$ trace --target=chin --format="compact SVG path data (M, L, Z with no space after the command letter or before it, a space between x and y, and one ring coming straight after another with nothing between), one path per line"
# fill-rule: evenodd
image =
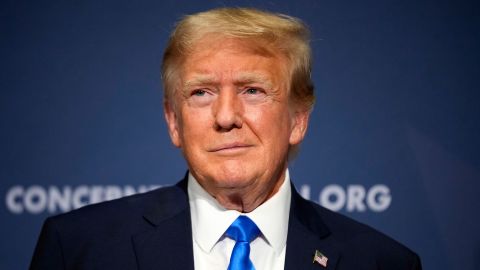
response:
M252 164L252 163L237 159L231 159L229 160L212 160L211 162L200 164L196 167L203 169L197 171L199 178L196 180L202 181L206 181L205 184L217 188L243 188L253 184L260 178L261 174L257 173L259 171L257 164Z
M222 170L218 173L212 175L212 179L216 186L220 188L242 188L250 186L254 183L257 178L252 174L245 170L232 170L234 171L226 170Z
M248 180L244 178L242 179L235 179L229 178L231 179L220 179L215 181L217 186L217 187L225 189L239 189L247 187L251 185L254 181L255 180L248 179Z

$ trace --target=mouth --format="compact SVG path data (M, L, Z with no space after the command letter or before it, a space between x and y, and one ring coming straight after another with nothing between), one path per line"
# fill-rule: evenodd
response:
M228 153L232 153L232 154L241 152L247 150L252 147L253 147L253 145L244 143L240 143L236 142L234 143L220 144L220 145L213 147L212 148L208 150L208 152L219 153L223 153L227 154Z

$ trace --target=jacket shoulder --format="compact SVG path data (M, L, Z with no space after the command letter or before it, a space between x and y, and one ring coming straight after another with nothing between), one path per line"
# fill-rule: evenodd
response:
M188 204L187 196L182 188L177 185L157 189L152 191L83 207L70 212L47 218L42 228L29 269L92 269L93 265L100 269L104 268L121 269L135 269L136 264L132 242L132 237L154 228L155 223L186 212Z
M363 269L358 267L361 261L376 269L421 269L420 259L417 254L399 242L379 231L367 225L352 219L342 214L334 212L308 200L303 200L315 213L318 222L323 223L328 229L333 242L335 242L337 246L341 251L341 264L346 264L355 263L346 268L352 267L356 269Z
M132 195L112 200L90 205L65 213L54 216L47 219L57 224L57 226L64 227L63 225L69 225L75 227L84 227L83 225L95 224L95 226L114 224L118 222L125 223L135 220L141 220L143 215L153 210L157 210L166 218L173 215L184 208L188 202L185 192L176 185L172 186L162 187L148 192Z

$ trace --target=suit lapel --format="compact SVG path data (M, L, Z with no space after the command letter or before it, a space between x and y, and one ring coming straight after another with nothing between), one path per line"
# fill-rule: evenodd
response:
M175 186L164 192L156 205L146 211L144 215L144 222L151 223L151 228L132 237L134 248L137 258L137 262L139 270L162 269L173 269L189 270L194 268L190 213L186 188L187 182L186 178Z
M285 270L308 269L335 269L337 263L340 256L339 250L334 243L328 228L322 221L319 215L312 204L301 197L292 185L292 198L289 221L289 227L287 239L287 245L285 266ZM326 268L317 263L313 263L313 259L316 249L328 258L327 266Z

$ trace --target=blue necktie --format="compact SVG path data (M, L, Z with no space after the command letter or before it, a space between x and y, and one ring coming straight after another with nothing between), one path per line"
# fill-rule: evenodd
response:
M250 242L259 236L260 231L256 225L251 219L246 216L239 216L230 226L226 231L226 235L230 238L236 241L236 242L231 255L228 270L255 270L255 268L249 257L250 253Z

